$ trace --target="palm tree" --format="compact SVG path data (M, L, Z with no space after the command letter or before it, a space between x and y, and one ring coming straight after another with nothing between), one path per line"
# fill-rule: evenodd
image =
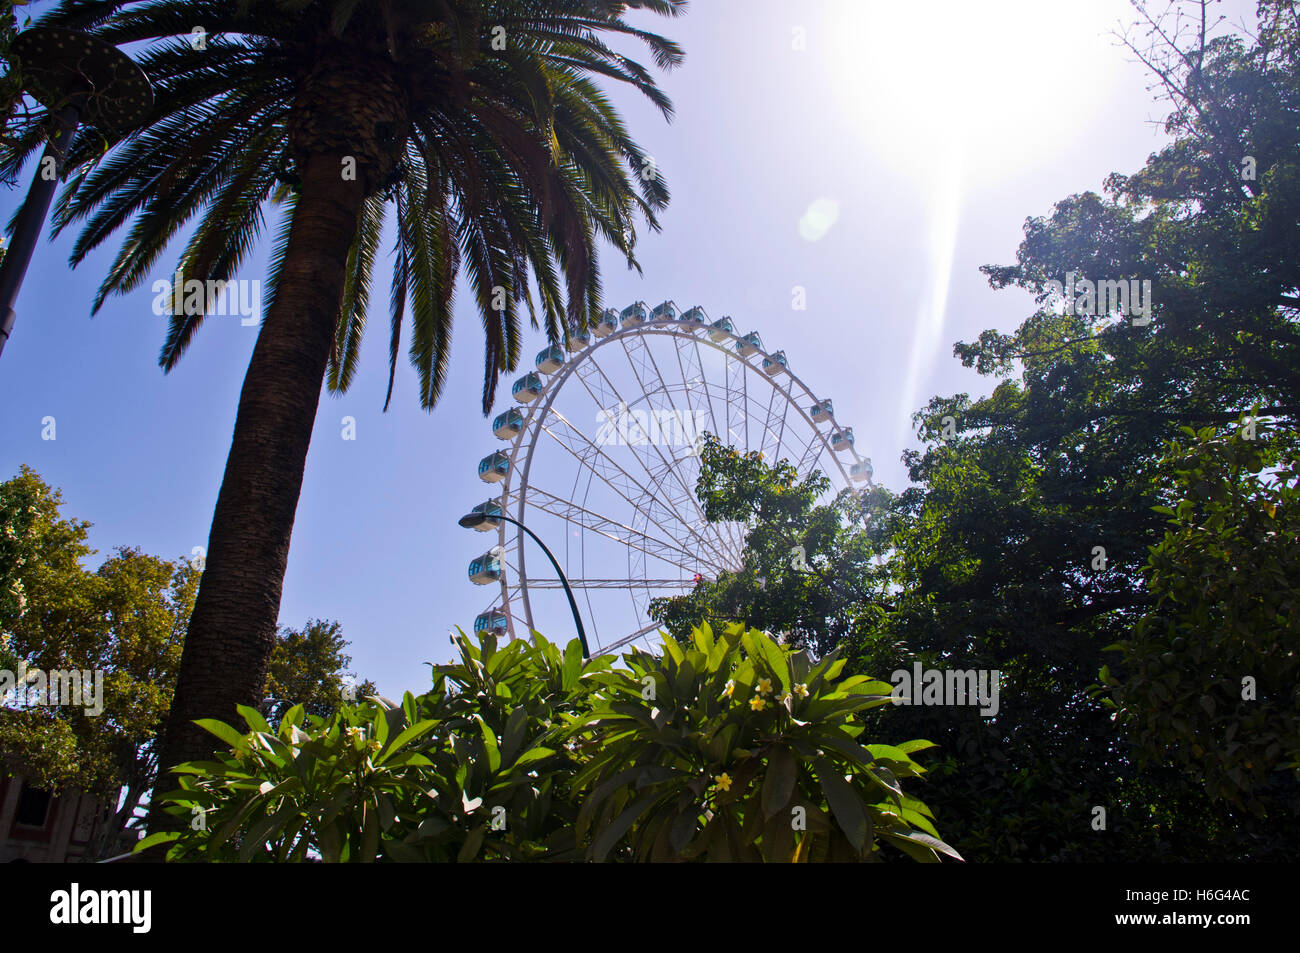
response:
M132 227L93 303L140 286L172 238L194 215L200 217L175 269L187 280L231 280L260 232L268 206L285 211L267 279L268 305L247 372L160 760L164 767L207 756L211 749L195 718L233 718L236 703L257 706L267 677L295 513L322 383L344 392L353 377L368 310L371 278L387 207L394 206L397 239L392 280L388 399L409 311L409 358L418 375L421 405L432 409L445 385L455 280L462 269L482 317L486 346L482 409L489 413L499 375L517 366L522 306L553 342L594 319L601 306L596 237L608 239L634 268L635 220L639 213L654 230L668 191L598 85L598 76L632 85L671 117L671 105L646 68L606 45L605 34L644 42L661 70L682 61L678 45L626 22L628 8L676 16L686 0L159 0L144 3L64 1L40 25L85 30L112 44L148 43L136 60L154 82L156 106L144 126L122 137L87 129L74 141L68 166L75 171L55 204L56 231L83 221L72 255L74 265L129 221ZM203 321L203 313L174 314L159 359L171 371ZM0 158L0 173L16 170L41 142L31 134Z

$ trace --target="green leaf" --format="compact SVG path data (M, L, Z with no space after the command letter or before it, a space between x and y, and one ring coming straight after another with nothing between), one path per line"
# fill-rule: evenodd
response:
M865 853L871 837L871 824L865 804L853 786L846 781L838 769L826 759L820 757L814 763L821 787L838 825L859 854Z
M938 747L936 743L925 740L918 739L901 743L897 748L909 755L914 752Z
M637 799L601 831L591 849L593 859L597 862L603 862L606 856L618 843L645 809L659 796L658 792L652 791Z
M528 724L528 710L523 706L513 708L508 717L500 746L503 764L511 764L524 740Z
M236 710L244 719L252 731L273 734L272 729L261 714L256 709L243 705L236 705Z
M249 743L246 737L225 723L214 719L197 719L195 723L228 744L232 748L240 750L246 749Z
M581 643L575 638L569 642L565 650L562 683L563 690L570 693L578 683L583 661Z
M692 631L692 637L695 647L707 657L709 656L714 646L714 639L711 627L706 621Z
M867 749L874 758L901 762L906 763L910 763L910 759L906 751L898 747L882 744L871 744L866 746Z
M457 863L464 863L472 861L477 857L486 833L486 824L480 824L471 831L457 855Z
M393 739L386 749L375 762L376 766L385 764L389 758L395 755L411 742L426 734L437 726L437 722L432 720L424 720L406 728Z
M896 842L903 840L912 842L929 848L934 851L944 854L960 861L965 861L956 850L941 840L928 834L916 831L906 834L891 834L887 835Z
M777 749L769 758L763 785L761 799L763 814L769 818L784 809L789 802L795 785L797 769L793 755L788 748L781 747Z
M676 639L666 633L663 642L666 654L673 660L675 664L680 665L684 659L684 654Z
M542 760L555 754L555 750L545 747L539 747L529 749L521 754L514 763L514 767L518 768Z
M753 634L753 641L759 653L779 680L782 686L782 693L789 692L791 688L790 668L786 652L781 649L772 638L765 633L755 630Z
M473 717L478 724L488 759L488 768L490 773L495 773L500 769L501 758L495 735L481 715L475 713Z
M934 852L925 845L916 842L908 836L889 832L882 832L881 837L890 842L919 862L924 863L938 863L939 859Z
M669 843L673 850L678 854L685 852L698 830L699 813L697 805L691 804L673 819L669 836Z
M169 843L178 840L181 836L180 832L170 831L162 831L149 835L138 842L132 849L132 853L139 853L160 844Z

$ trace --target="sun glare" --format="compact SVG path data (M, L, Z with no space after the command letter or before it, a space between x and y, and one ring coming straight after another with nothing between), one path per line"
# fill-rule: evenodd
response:
M916 211L925 231L925 277L912 318L914 330L896 417L898 440L910 443L911 418L935 360L948 346L945 323L954 256L963 206L971 193L1073 148L1105 99L1122 61L1109 34L1129 8L1124 0L1001 0L978 4L963 0L934 0L924 6L861 0L838 7L829 21L835 79L847 121L845 131L867 154L894 171L898 185L914 185Z
M1012 172L1027 163L1042 161L1071 144L1076 133L1101 104L1121 61L1107 32L1119 23L1128 7L1124 0L1008 0L979 4L961 0L936 0L923 6L862 0L842 5L831 16L832 56L849 125L859 141L890 164L910 169L941 166L959 158L968 186Z

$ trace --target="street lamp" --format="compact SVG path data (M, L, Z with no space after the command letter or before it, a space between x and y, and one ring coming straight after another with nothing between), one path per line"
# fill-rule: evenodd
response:
M459 519L459 525L465 528L476 528L490 521L505 521L518 527L532 539L545 553L555 570L566 594L572 612L583 653L584 659L590 658L590 652L582 622L577 605L567 580L557 561L549 549L536 535L519 521L504 515L473 512Z
M82 119L98 127L121 130L135 127L148 116L153 104L153 92L147 77L131 59L115 47L85 34L61 29L33 28L18 35L11 46L12 57L19 63L27 92L54 114L54 125L25 201L16 219L12 244L0 265L0 353L7 341L16 319L15 305L21 285L47 215L57 182L62 176L69 146Z

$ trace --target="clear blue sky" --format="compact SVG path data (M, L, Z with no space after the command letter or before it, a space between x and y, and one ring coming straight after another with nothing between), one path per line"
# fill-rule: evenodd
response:
M1023 222L1073 192L1098 190L1109 171L1134 171L1164 141L1146 73L1104 32L1130 16L1121 0L992 0L986 3L883 4L868 0L715 0L693 4L686 17L651 24L685 46L686 64L662 79L678 110L671 125L629 91L614 88L613 97L665 176L674 195L660 234L643 233L638 254L645 277L626 270L615 253L603 256L607 304L673 299L759 330L769 348L781 348L812 388L835 399L838 419L855 427L858 448L874 460L877 481L901 491L907 478L898 457L911 441L906 418L932 395L992 388L952 358L951 345L990 328L1013 330L1032 309L1027 294L989 289L977 266L1013 261ZM232 318L210 317L175 371L165 376L156 363L167 320L152 313L151 280L170 276L181 241L143 288L89 316L91 298L112 257L108 248L70 272L71 234L39 247L19 301L17 326L0 364L0 474L7 478L26 462L65 494L67 514L90 520L99 559L121 544L175 559L205 545L241 386L257 330ZM412 370L400 363L391 409L383 414L387 358L386 311L373 315L359 373L348 395L322 399L301 498L281 611L282 624L300 625L312 616L340 620L358 671L391 696L427 685L426 662L449 658L448 627L469 627L486 597L464 577L484 538L455 527L456 518L487 496L475 473L477 461L497 446L478 408L482 361L479 322L467 295L459 296L447 396L431 415L418 409ZM17 189L0 196L5 221L25 191L30 168ZM265 279L265 246L238 277ZM341 440L340 418L356 417L357 440ZM793 287L807 289L807 311L791 310ZM40 439L45 416L57 418L57 440ZM531 333L523 352L529 359L545 342ZM508 375L496 410L510 406ZM386 305L386 285L372 297Z

